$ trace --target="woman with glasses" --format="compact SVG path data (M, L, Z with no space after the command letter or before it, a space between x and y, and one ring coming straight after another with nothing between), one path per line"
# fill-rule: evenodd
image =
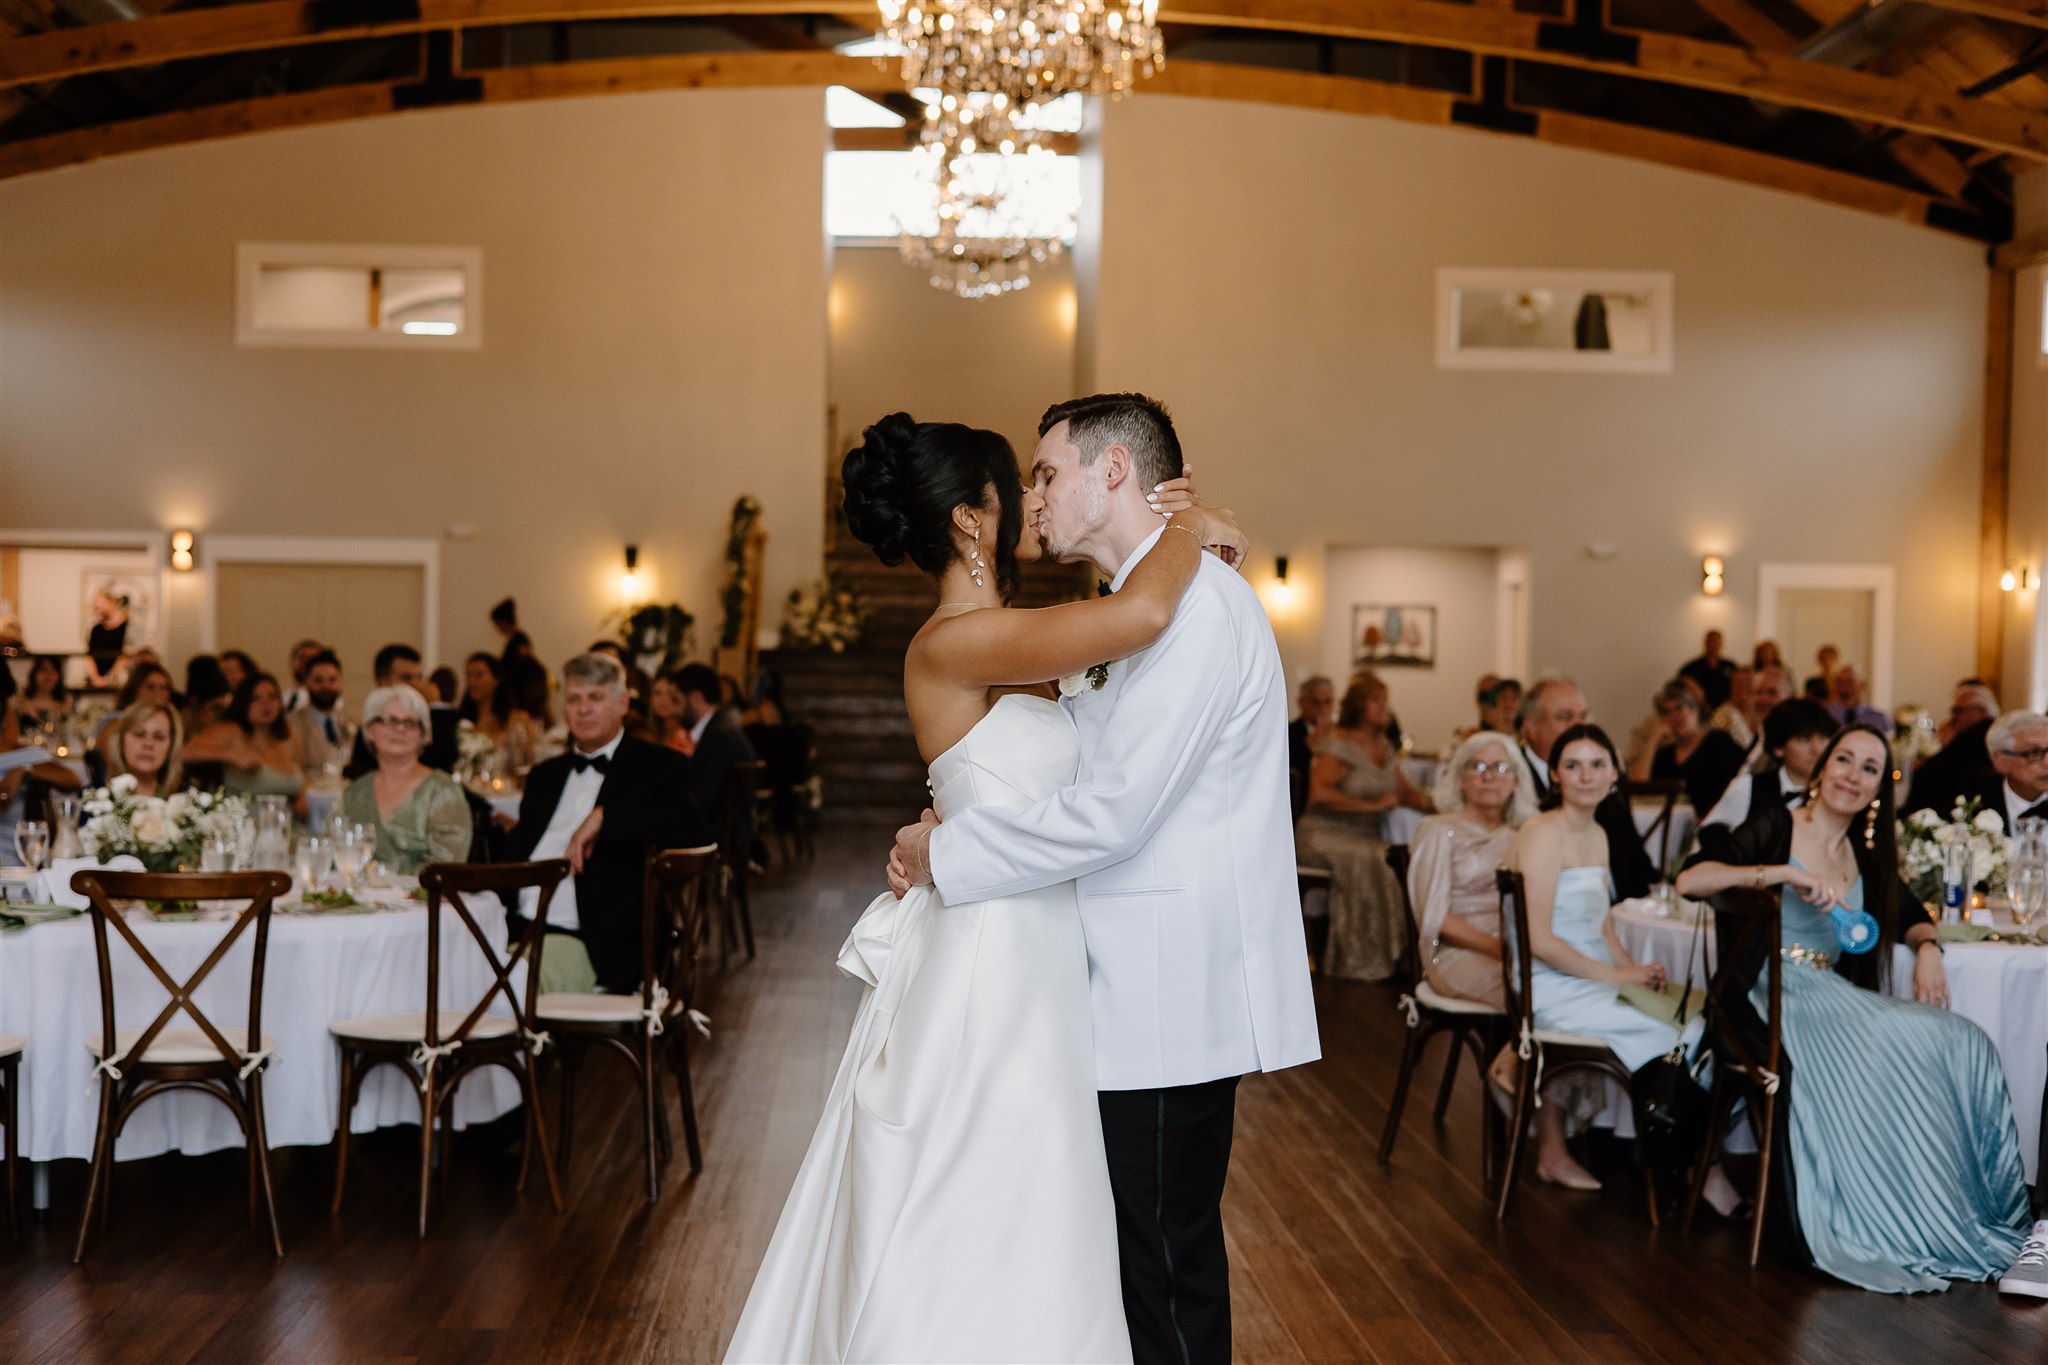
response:
M430 732L431 717L425 700L410 686L381 687L371 692L364 707L363 733L377 766L353 781L344 792L340 809L344 820L376 828L375 857L388 872L411 875L428 862L467 861L472 839L472 823L467 801L453 778L422 763L421 756Z
M1713 807L1743 764L1744 749L1729 733L1703 724L1700 698L1690 683L1676 678L1659 689L1653 701L1658 723L1650 741L1635 758L1629 776L1633 781L1680 781L1694 811L1705 812Z
M1461 742L1439 770L1433 799L1438 813L1421 820L1411 844L1409 886L1418 929L1424 975L1435 990L1504 1009L1497 876L1518 827L1538 810L1532 775L1516 756L1514 741L1502 733L1482 730Z

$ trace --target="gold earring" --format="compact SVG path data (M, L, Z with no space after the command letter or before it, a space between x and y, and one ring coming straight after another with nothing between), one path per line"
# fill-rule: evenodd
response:
M1877 825L1881 811L1881 798L1874 798L1869 808L1864 839L1866 850L1874 850Z
M1803 806L1803 814L1805 819L1810 822L1813 818L1818 794L1818 783L1808 785Z
M976 587L984 586L984 574L985 564L979 551L979 530L977 525L974 532L974 544L971 563L971 578Z

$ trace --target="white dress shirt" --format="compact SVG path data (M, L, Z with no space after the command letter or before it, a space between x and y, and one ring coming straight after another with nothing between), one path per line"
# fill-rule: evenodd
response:
M564 857L575 832L594 809L606 776L593 766L569 774L550 820L529 858L534 861ZM560 883L548 906L547 923L573 932L580 928L573 875ZM602 747L582 757L612 759L623 738L623 730ZM531 918L540 893L531 887L521 893L521 913Z
M713 708L706 711L690 728L689 732L693 748L700 742L709 725L717 714L717 709Z
M1741 825L1748 817L1752 804L1755 775L1748 771L1741 771L1732 779L1722 795L1703 820L1701 825L1719 825L1731 828ZM1789 808L1796 808L1804 803L1803 787L1781 766L1777 771L1777 782L1780 799Z
M2016 831L2018 819L2040 801L2029 801L2019 795L2008 781L2001 784L2004 803L2005 824L2008 834Z

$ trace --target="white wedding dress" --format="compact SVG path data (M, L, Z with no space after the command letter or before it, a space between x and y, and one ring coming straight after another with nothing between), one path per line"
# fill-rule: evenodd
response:
M945 906L928 886L872 902L839 954L840 967L869 984L825 1107L728 1348L728 1362L1094 1362L1132 1359L1121 1299L1116 1228L1096 1098L1087 957L1074 886L1070 883L986 902ZM943 819L973 806L1027 807L1074 781L1079 744L1066 712L1048 699L1012 693L930 767L935 807Z

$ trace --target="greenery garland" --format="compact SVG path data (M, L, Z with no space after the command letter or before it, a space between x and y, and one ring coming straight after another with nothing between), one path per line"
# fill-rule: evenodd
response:
M760 515L762 505L751 495L742 495L734 504L726 552L721 601L723 615L720 632L720 647L727 648L739 647L745 605L751 584L746 552L748 544Z

